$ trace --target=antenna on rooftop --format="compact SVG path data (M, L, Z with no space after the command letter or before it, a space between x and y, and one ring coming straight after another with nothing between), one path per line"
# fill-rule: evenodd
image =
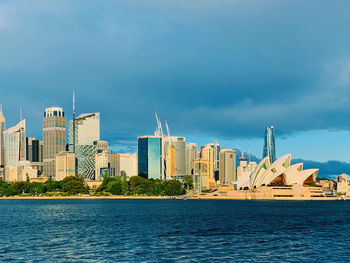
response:
M22 106L20 106L20 121L22 121Z

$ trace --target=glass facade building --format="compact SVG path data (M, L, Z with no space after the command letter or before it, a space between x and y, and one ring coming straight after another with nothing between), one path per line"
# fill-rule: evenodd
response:
M77 176L82 177L86 179L95 179L95 156L97 153L97 146L95 145L77 145L76 147L77 171Z
M162 137L154 136L145 136L138 138L138 175L142 177L152 179L150 178L157 179L163 179L163 165L162 142Z
M263 152L263 158L268 157L269 157L271 163L272 163L276 160L275 145L274 127L272 126L265 128L265 136Z
M68 137L69 151L72 152L74 151L74 146L82 145L93 144L94 141L100 141L100 113L85 113L87 114L82 114L78 116L75 120L75 128L74 130L73 120L69 120L68 131Z
M25 161L26 159L26 139L25 134L26 124L25 120L20 121L16 126L10 128L3 132L4 145L5 161L5 166L17 167L18 166L20 161Z

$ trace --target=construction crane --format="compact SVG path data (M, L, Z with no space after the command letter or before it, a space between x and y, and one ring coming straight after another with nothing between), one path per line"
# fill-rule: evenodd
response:
M165 119L165 123L167 132L167 136L170 137L170 130L167 122Z
M155 135L158 136L163 136L163 132L161 122L159 118L158 117L157 113L155 111L155 115L157 123L157 128L155 132Z

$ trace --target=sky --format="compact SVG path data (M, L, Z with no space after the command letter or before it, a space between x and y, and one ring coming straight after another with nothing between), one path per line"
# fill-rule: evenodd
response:
M350 17L348 13L350 2L346 0L331 1L313 0L306 1L292 0L223 0L219 1L197 0L176 1L158 0L93 1L87 0L0 1L0 102L9 127L19 122L19 108L23 107L23 117L27 119L27 135L42 138L42 118L45 107L56 105L63 107L68 118L72 113L72 90L76 91L76 113L101 112L101 139L108 140L113 150L127 152L136 152L136 136L152 134L156 125L154 111L164 121L168 122L172 135L185 136L187 140L202 145L216 139L222 147L242 149L261 158L263 145L264 126L271 125L275 126L277 157L290 152L294 157L318 161L336 160L350 162Z

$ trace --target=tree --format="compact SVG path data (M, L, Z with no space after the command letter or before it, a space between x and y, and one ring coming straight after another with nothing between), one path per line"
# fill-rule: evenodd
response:
M145 193L145 186L147 180L149 180L139 176L132 176L129 181L130 185L130 190L131 194L134 194L141 195Z
M122 182L120 180L116 180L118 181L110 182L108 185L106 189L106 191L107 191L114 195L121 195L122 193Z
M125 172L123 176L122 187L122 192L124 195L128 195L129 193L129 185L127 179L127 175Z
M62 190L67 193L71 195L80 194L84 194L88 193L88 188L85 186L83 178L72 176L68 176L70 177L66 177L63 181L63 185Z
M164 190L165 195L170 196L174 196L181 195L185 194L185 190L182 186L181 182L180 182L176 180L173 180L166 182L165 192Z
M15 182L11 185L14 193L14 195L19 195L25 193L29 193L29 183L21 181L17 181L19 182Z
M30 184L30 193L35 194L33 195L41 194L45 193L47 190L45 186L45 184L41 183L34 182Z
M101 185L98 189L98 191L102 192L102 191L106 190L107 186L110 182L114 182L115 180L115 178L107 176L109 175L105 173L104 177L103 175L103 180ZM106 170L105 171L106 173Z
M186 189L193 189L193 177L191 176L185 176L183 180L184 185Z

